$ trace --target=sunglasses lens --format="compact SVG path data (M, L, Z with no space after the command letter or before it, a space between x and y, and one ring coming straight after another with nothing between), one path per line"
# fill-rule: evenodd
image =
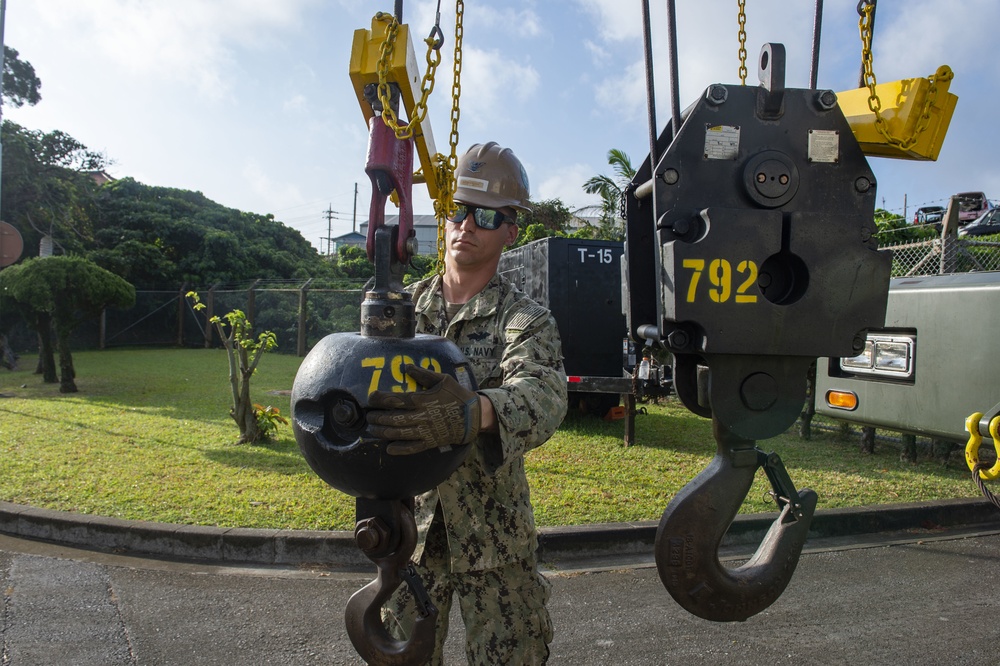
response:
M488 230L494 230L498 228L505 222L516 223L516 216L510 216L500 211L491 209L468 206L459 206L455 214L449 218L450 222L458 224L462 223L468 216L471 212L477 227Z
M469 210L466 206L458 206L455 214L448 218L450 222L455 223L461 223L467 217Z
M497 229L504 220L504 215L498 211L480 208L475 210L474 216L477 226L484 229L491 230Z

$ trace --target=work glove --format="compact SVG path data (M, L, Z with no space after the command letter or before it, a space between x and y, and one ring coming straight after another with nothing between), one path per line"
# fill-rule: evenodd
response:
M426 390L403 393L380 391L373 392L368 399L367 423L369 433L376 438L389 441L387 452L391 455L408 455L439 447L467 444L475 440L480 428L481 411L478 394L464 387L452 376L428 370L415 365L407 365L404 372Z

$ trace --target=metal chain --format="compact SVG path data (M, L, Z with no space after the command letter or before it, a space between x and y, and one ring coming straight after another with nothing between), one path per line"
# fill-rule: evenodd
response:
M439 26L435 26L430 35L425 41L428 46L426 58L427 68L421 83L421 96L409 113L409 121L404 125L400 124L396 112L392 109L390 85L388 79L389 69L399 25L395 16L380 11L374 18L388 23L386 38L380 46L380 56L377 64L378 82L378 96L383 106L382 117L386 125L393 130L397 138L403 140L411 138L415 127L425 119L427 112L427 101L434 87L436 70L441 61L440 47L442 41L436 38L436 32L440 33Z
M921 133L925 131L931 118L930 110L936 100L938 91L937 84L938 80L949 80L954 76L949 68L940 68L936 74L928 77L930 87L916 124L910 136L901 138L893 136L889 131L888 123L881 113L881 102L876 91L877 82L873 69L872 41L873 37L872 28L875 6L871 0L861 0L858 6L859 18L859 27L862 43L862 81L869 91L868 107L875 115L875 128L886 140L889 144L896 146L902 150L909 150L917 141Z
M452 92L451 127L449 138L450 153L447 157L439 153L435 156L436 166L434 175L436 179L439 193L434 205L438 225L437 232L437 274L443 275L445 268L445 237L446 221L456 210L454 195L456 189L457 149L459 138L458 126L460 117L460 110L462 55L464 0L456 0L456 16L454 58Z
M441 61L440 49L443 43L440 27L440 0L435 25L425 42L428 46L426 59L427 69L421 83L421 96L410 112L408 124L402 125L390 102L389 70L399 26L398 20L391 14L380 12L374 18L388 23L385 39L380 47L380 56L377 64L378 82L378 95L383 107L382 118L386 125L394 131L396 137L401 140L412 139L414 128L426 118L428 99L434 88L436 70ZM438 196L434 203L435 215L438 221L437 238L437 274L443 274L445 258L445 232L447 219L455 212L454 193L456 189L457 149L459 139L458 124L460 116L460 77L462 65L462 52L464 0L456 0L456 16L454 62L452 93L451 128L449 137L450 153L446 156L440 153L434 155L433 173L427 176L434 178L438 189Z
M618 209L619 217L623 220L627 220L627 197L634 191L634 187L631 183L619 192L619 211Z
M739 31L738 35L739 45L739 50L738 54L740 64L738 72L741 81L741 85L746 85L746 80L748 72L746 64L747 59L746 40L746 32L745 27L746 23L745 0L737 0L738 8L738 15Z

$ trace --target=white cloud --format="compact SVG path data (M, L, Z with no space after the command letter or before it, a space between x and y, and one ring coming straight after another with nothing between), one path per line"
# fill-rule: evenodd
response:
M949 2L920 0L908 3L905 12L878 14L874 42L875 73L880 82L933 74L940 64L949 64L956 73L977 69L988 63L996 67L997 59L991 54L984 59L983 49L992 47L996 40L996 27L1000 21L1000 5L993 0L966 0Z
M307 98L301 94L295 94L283 103L283 108L286 112L295 111L299 111L305 109L307 105Z
M619 0L577 0L577 4L587 13L594 17L599 36L603 41L620 42L641 39L642 31L641 16L638 2L626 3Z
M593 64L599 67L607 63L610 58L610 54L608 50L599 45L594 41L586 38L583 42L585 49L591 54Z
M646 103L646 93L643 64L639 62L627 66L624 73L619 72L597 83L594 92L596 103L608 114L620 116L622 120L629 121L639 120L645 117Z
M61 49L84 61L94 74L109 69L135 79L156 79L182 83L213 99L226 97L231 87L228 82L237 68L237 48L260 49L276 43L276 34L299 26L302 10L315 0L289 0L279 3L262 0L220 0L213 2L174 0L170 2L114 0L47 0L34 4L27 20L36 21L35 31L56 31L70 38ZM12 18L22 18L18 12L12 12Z
M498 7L483 3L474 7L472 15L476 21L481 21L486 29L516 34L523 37L536 37L544 32L541 21L537 13L531 8L516 9L509 6Z
M244 186L252 192L258 200L266 203L265 209L272 210L301 204L305 199L296 184L285 182L276 182L269 173L255 160L250 159L246 162L241 171L241 178Z
M502 34L522 38L533 38L545 33L544 23L534 8L535 2L522 2L523 7L510 6L515 3L467 3L463 15L463 26L464 38L473 40L480 34ZM423 49L423 40L428 34L436 19L437 4L436 0L419 0L404 7L404 22L410 24L419 41L415 41L415 48L419 45L418 51ZM454 45L455 8L454 3L442 3L440 23L446 46L446 50L450 53Z
M595 195L587 195L582 188L582 184L597 173L592 167L581 163L576 163L559 167L533 188L532 199L538 201L552 199L559 199L571 210L600 203L600 199Z
M537 70L530 64L523 64L496 50L486 51L467 47L463 53L462 85L462 121L476 130L509 121L513 109L518 105L529 101L539 87L541 78Z

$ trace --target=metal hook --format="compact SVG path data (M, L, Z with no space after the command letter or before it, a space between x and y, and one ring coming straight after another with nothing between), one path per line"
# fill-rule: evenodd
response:
M713 621L742 621L768 607L781 595L795 570L817 502L817 494L808 488L797 492L777 454L764 454L752 441L733 436L715 420L713 425L718 451L709 466L679 492L663 513L656 535L655 551L658 573L665 587L679 604L694 615ZM720 564L717 549L749 490L758 467L764 467L779 505L782 509L752 558L740 567L730 569Z
M410 560L416 544L417 532L412 512L400 501L386 501L390 515L374 516L356 522L355 537L359 546L378 568L377 578L353 594L347 604L345 614L347 631L354 648L367 664L378 666L401 666L428 662L435 646L435 628L438 611L429 598ZM403 581L409 585L417 602L419 615L410 638L403 641L395 639L385 628L381 615L381 608ZM358 500L359 512L361 507L364 500Z
M399 207L395 257L402 264L407 264L415 251L412 200L414 141L410 138L401 140L382 118L382 105L376 84L368 84L365 88L366 99L372 106L374 114L369 120L369 137L365 170L372 183L372 197L369 213L369 225L366 246L369 261L375 261L375 232L385 224L385 210L387 199L395 192ZM389 83L391 105L398 108L400 92L397 83Z

